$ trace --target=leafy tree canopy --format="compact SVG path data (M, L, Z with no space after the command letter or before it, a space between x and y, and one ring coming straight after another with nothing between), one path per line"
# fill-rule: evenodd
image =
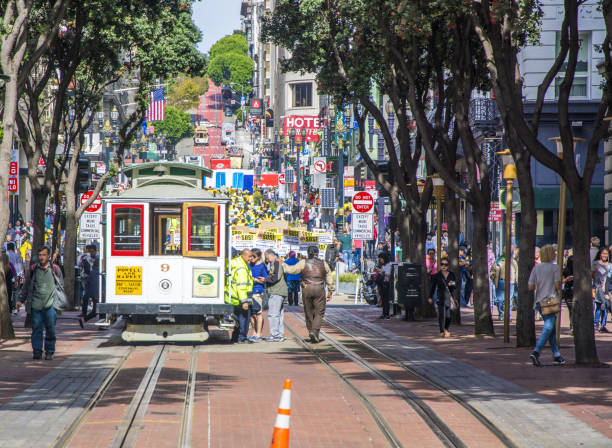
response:
M200 95L204 94L208 89L208 79L201 77L191 77L179 76L170 83L169 93L167 97L167 104L182 110L187 111L198 107Z
M192 136L194 132L194 128L191 124L191 118L189 114L174 107L168 106L165 111L165 119L162 121L154 121L152 124L155 130L155 134L160 135L165 134L167 139L173 144L174 144L183 138Z
M231 83L238 85L232 87L238 91L242 88L246 94L252 90L249 82L252 78L254 63L248 56L235 53L222 53L212 59L209 64L208 71L209 78L218 86Z
M220 55L228 53L234 53L246 56L248 51L248 47L246 39L243 34L234 34L232 35L226 36L217 41L211 48L209 54L210 60L211 60Z

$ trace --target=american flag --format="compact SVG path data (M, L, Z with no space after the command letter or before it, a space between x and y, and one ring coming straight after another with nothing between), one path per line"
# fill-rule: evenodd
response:
M165 91L164 87L154 90L151 94L151 101L148 108L146 113L145 118L147 122L154 121L161 121L165 119Z

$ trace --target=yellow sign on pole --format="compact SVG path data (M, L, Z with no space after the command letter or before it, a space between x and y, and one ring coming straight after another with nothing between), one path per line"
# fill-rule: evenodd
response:
M142 266L116 266L116 285L115 289L116 295L142 295Z

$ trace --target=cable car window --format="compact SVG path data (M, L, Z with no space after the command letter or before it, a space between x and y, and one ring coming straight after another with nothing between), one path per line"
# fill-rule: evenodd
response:
M131 205L127 206L113 205L112 230L112 255L134 255L139 256L143 254L142 228L143 218L143 205Z
M184 218L186 222L184 233L184 244L183 255L190 256L217 256L218 247L218 209L216 205L206 205L200 204L196 205L192 203L184 205Z

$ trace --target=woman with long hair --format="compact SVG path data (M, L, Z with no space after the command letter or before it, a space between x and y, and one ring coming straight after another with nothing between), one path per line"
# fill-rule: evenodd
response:
M429 303L434 304L433 297L437 297L437 304L439 322L440 336L448 338L451 334L449 329L451 317L451 304L453 300L452 296L456 287L456 279L454 273L449 270L449 261L447 257L440 260L440 271L432 276L431 283Z

